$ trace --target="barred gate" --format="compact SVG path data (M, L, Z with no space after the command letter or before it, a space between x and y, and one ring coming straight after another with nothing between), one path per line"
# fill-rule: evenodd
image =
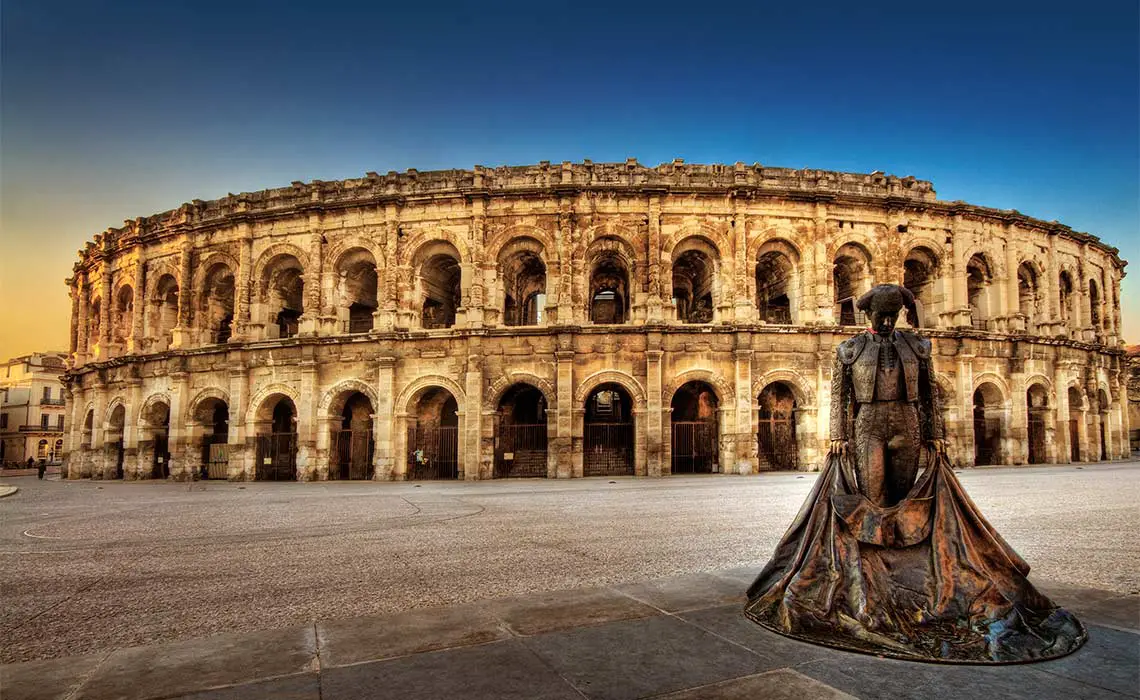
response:
M342 430L332 430L331 441L329 479L368 480L373 477L373 442L371 430Z
M634 475L633 455L634 451L634 429L632 423L594 423L584 425L584 448L583 471L584 476L613 476Z
M297 436L293 433L274 433L267 435L258 435L256 441L256 479L277 481L282 480L296 480L296 458Z
M690 473L713 473L718 465L718 423L711 421L672 421L671 452L672 474Z
M227 435L209 435L203 437L202 450L202 479L228 479L228 459L229 449Z
M1047 462L1046 441L1046 413L1038 411L1030 411L1028 425L1028 464L1042 464Z
M547 463L548 437L546 424L512 424L498 426L495 455L495 478L522 477L547 477Z
M758 433L758 446L759 468L763 470L797 470L799 453L796 435L794 414L785 414L766 415L762 413L759 418Z
M407 478L411 480L442 479L458 479L458 430L457 426L413 427L409 426L407 436Z

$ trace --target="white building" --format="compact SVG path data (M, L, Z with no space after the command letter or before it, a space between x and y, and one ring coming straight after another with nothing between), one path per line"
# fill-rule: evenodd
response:
M7 464L25 463L29 457L55 463L62 461L66 408L66 397L61 378L66 369L66 354L61 352L43 352L14 358L0 365L0 462Z

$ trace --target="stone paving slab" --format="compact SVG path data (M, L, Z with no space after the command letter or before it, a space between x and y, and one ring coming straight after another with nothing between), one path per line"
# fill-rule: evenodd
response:
M990 667L926 664L879 658L815 646L777 635L745 619L741 613L742 592L757 570L750 568L675 577L613 587L570 590L375 617L318 621L312 625L244 634L237 633L0 667L0 696L6 700L86 700L178 698L205 700L399 697L404 698L669 698L673 700L753 698L934 698L1023 697L1035 699L1140 697L1140 617L1135 614L1138 596L1044 584L1040 588L1085 618L1091 641L1070 657L1036 664Z

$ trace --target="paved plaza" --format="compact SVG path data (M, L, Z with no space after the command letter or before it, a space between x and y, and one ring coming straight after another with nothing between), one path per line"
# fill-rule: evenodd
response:
M613 585L763 564L809 491L816 474L781 473L747 477L710 476L645 479L520 480L470 483L128 483L8 478L20 491L0 501L0 581L4 594L0 645L5 663L92 653L112 648L372 615L559 590ZM966 470L958 475L985 515L1033 566L1033 579L1124 594L1140 592L1140 462L1095 465Z

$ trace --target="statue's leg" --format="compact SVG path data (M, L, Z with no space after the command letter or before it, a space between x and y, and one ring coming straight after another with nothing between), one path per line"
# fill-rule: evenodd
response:
M888 461L885 474L887 505L895 505L905 498L914 484L918 471L921 452L921 441L918 414L915 404L900 403L892 405L893 418L890 422L895 432L889 443Z
M884 486L886 442L880 437L879 422L885 416L879 416L883 404L869 403L861 405L854 425L854 449L857 476L862 493L873 503L883 505L886 493Z

